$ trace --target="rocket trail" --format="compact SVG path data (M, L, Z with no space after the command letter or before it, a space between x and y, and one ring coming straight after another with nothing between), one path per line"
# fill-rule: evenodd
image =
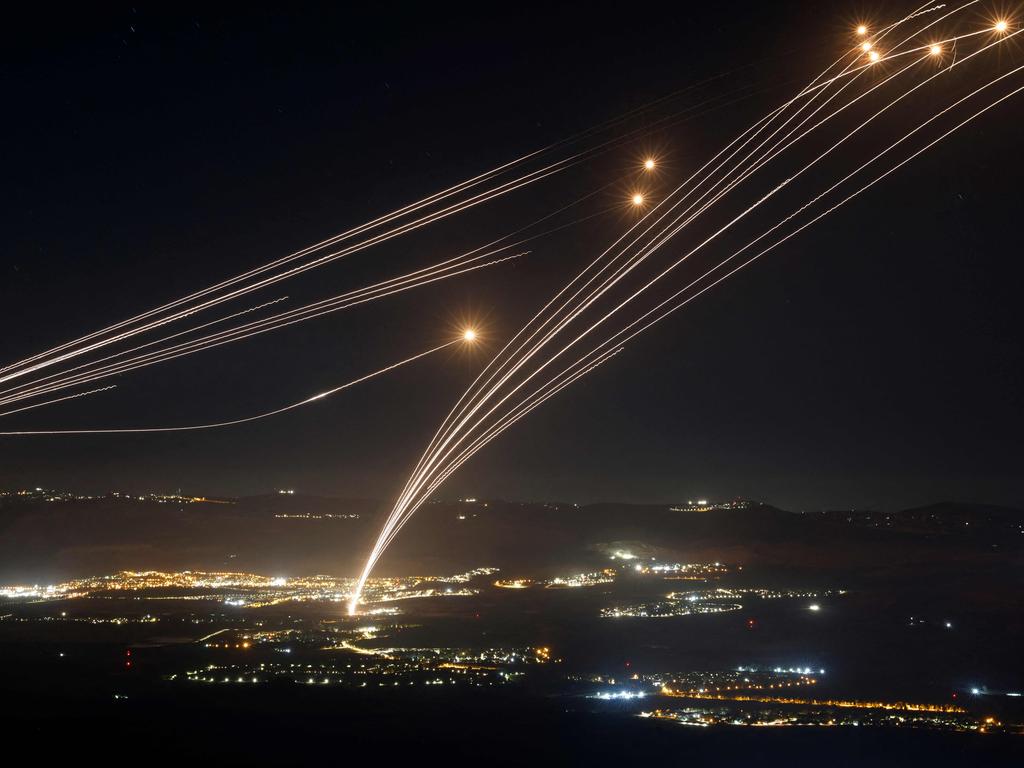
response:
M372 231L492 179L532 158L545 154L560 146L572 143L615 123L616 119L555 143L490 171L360 226L187 296L32 356L0 368L0 383L11 380L145 332L283 280L407 233L573 167L626 141L657 129L675 117L670 115L647 126L607 140L595 146L556 161L536 170L411 221L403 223L355 244L250 284L235 289L226 294L208 299L201 304L183 309L172 315L153 319L141 326L130 326L228 288L329 247ZM99 338L119 331L114 337Z
M109 385L104 387L94 389L74 394L19 408L0 413L0 417L7 416L26 411L58 403L85 397L94 394L115 389L117 385Z
M586 355L581 361L601 350L605 346L614 345L620 348L644 331L764 255L861 194L957 130L999 104L1024 90L1022 86L1002 96L973 114L824 211L736 267L685 299L664 311L632 333L624 334L694 287L765 237L816 203L932 122L982 91L1010 76L1024 70L1022 65L976 89L933 116L829 188L805 204L760 236L747 244L662 302L607 339Z
M638 264L642 257L638 260L635 259L627 268L619 270L613 277L616 278L610 282L606 281L601 287L601 290L596 293L592 293L585 304L581 307L577 309L573 315L561 324L563 324L576 316L591 303L602 293L621 278ZM550 333L538 344L534 346L533 350L522 358L522 362L502 378L495 387L499 386L526 361L531 354L548 341L560 327L556 326L555 330ZM553 318L558 315L557 314L550 316ZM568 304L562 304L564 308ZM576 295L580 295L578 290ZM588 286L592 280L587 283ZM495 391L493 387L491 391ZM648 226L648 231L651 229ZM585 284L584 288L588 287Z
M19 390L0 399L1 405L145 367L255 336L264 333L392 295L429 283L519 257L524 254L520 253L469 266L445 273L422 276L417 280L381 289L375 286L284 313L169 347L95 369L85 371L39 386Z
M851 135L868 122L875 117L877 117L884 109L877 113L871 118L860 126L853 132L839 142L824 153L818 158L799 172L797 173L801 173L804 172L808 168L812 166L826 154L831 151L843 141ZM748 213L754 207L756 207L756 205L760 205L769 196L767 196L758 201L758 203L754 206L745 210L742 214L727 225L726 228L730 226L736 221L740 218ZM658 242L656 242L653 246L652 245L648 251L649 254L651 252L664 243L674 232L670 233L664 237ZM612 281L612 283L616 282L626 273L624 272L629 270L633 268L637 262L636 261L632 264L631 264L628 269L620 273L620 274L615 276L615 280ZM642 289L641 288L641 292L651 285L657 280L664 276L668 271L667 269L665 272L664 272L653 280L646 286ZM723 230L718 230L720 231L714 235L699 246L698 245L698 249L702 246L707 244L710 240L717 236L721 231L724 231L725 228L721 229ZM684 260L690 255L697 250L697 249L694 249L691 253L686 256L685 256L672 267L668 268L670 269L674 268L676 266ZM592 295L591 299L588 302L588 304L591 303L594 298L596 298L596 295ZM579 312L586 308L586 306L585 306L580 310L578 310L574 316L574 317L579 314ZM639 294L634 294L634 295L627 300L627 301L631 300L637 296ZM610 285L606 283L606 286L602 289L602 293L607 287L610 287ZM544 339L541 343L543 343L553 334L549 334L549 336ZM777 186L776 190L773 190L769 195L773 194L779 189ZM641 260L646 257L645 256L641 256L637 258ZM622 305L618 306L613 312L620 308L621 308ZM901 98L902 98L907 94L903 94L905 95L900 97ZM911 91L916 89L916 86L915 88L915 89L911 89ZM898 101L900 99L898 99L894 101ZM607 318L604 318L601 320L605 319ZM888 107L887 105L886 110Z
M497 189L477 196L466 202L451 206L338 251L333 252L301 265L289 269L284 272L261 280L172 315L123 332L110 338L92 342L84 347L63 353L47 360L38 362L0 376L0 384L123 340L270 285L351 254L358 252L400 236L489 200L556 173L562 169L557 167L553 170L549 167L503 185Z
M519 407L508 415L488 432L477 440L471 450L467 449L460 461L449 469L432 487L431 491L438 486L463 463L506 429L580 378L594 370L622 350L613 350L600 357L591 364L562 379L549 388L523 401ZM428 493L414 507L406 511L402 518L389 529L390 533L383 541L378 543L381 553L429 496ZM369 571L363 571L349 606L349 614L355 613L358 597L369 575Z
M384 374L464 341L459 338L414 355L348 382L279 408L246 417L223 421L184 426L162 427L61 430L40 430L0 431L0 436L66 435L121 434L156 433L203 430L227 427L260 420L277 415L317 402L358 384ZM94 390L60 400L71 399L104 390Z
M52 374L0 391L0 406L142 367L196 352L307 320L442 279L455 276L526 255L528 251L483 262L482 260L587 221L617 208L610 206L498 247L493 247L527 231L590 199L617 182L612 181L493 241L463 254L398 277L285 312L163 350L104 367L100 364L165 342L276 303L271 302L188 329Z
M813 91L823 85L827 86L848 72L854 61L850 62L844 70L840 74L833 77L824 83L819 85L815 85L816 83L838 64L842 62L844 59L848 58L849 54L844 54L823 71L818 77L812 80L811 84L807 87L799 94L791 99L780 107L775 110L753 126L741 135L729 145L728 145L707 163L695 172L690 178L677 188L677 192L688 184L706 168L718 158L721 154L727 150L740 139L752 130L753 132L747 139L720 163L716 169L714 169L708 174L704 176L704 180L710 177L710 175L714 173L740 149L744 146L763 129L764 125L766 124L777 115L782 113L786 108L795 103L804 95ZM585 275L588 270L596 264L614 248L616 244L622 240L620 239L614 243L582 272L573 280L549 302L541 310L534 319L535 320L543 314L559 296L567 290L570 286L584 275ZM478 379L471 388L464 396L449 415L442 424L439 430L439 432L444 429L448 422L462 403L466 396L468 396L477 385L480 379ZM523 331L520 331L499 353L492 362L496 361L505 356L505 359L509 359L507 353L510 346L522 335ZM564 305L547 318L551 321L556 315L560 311L568 304L562 304ZM898 25L897 23L882 31L881 38L891 29ZM481 374L481 378L487 373L491 366L489 364ZM625 234L628 234L637 226L642 222L639 222ZM593 278L582 287L586 288L596 276ZM662 216L654 222L656 225L665 214L662 214ZM428 453L433 444L433 439L428 447ZM572 298L579 295L580 291L578 291ZM524 332L529 326L529 322L526 327L523 328ZM654 225L652 224L647 231L649 231ZM654 211L652 210L650 215L653 215ZM531 336L535 335L537 331L535 331ZM699 180L697 186L701 183ZM438 438L436 434L434 439ZM604 269L603 267L598 274ZM522 349L521 345L518 349ZM655 210L661 205L658 205ZM491 376L493 379L493 372ZM610 266L610 264L605 267Z
M714 274L716 270L808 209L871 164L965 100L1012 73L1000 77L939 112L821 193L815 196L731 256L599 344L554 377L534 387L517 405L504 405L543 370L690 257L780 193L874 121L944 72L1008 39L1005 24L994 28L1003 37L906 89L811 160L783 178L701 242L593 322L558 351L544 357L535 369L503 396L498 393L514 375L610 289L699 216L717 206L727 194L806 137L859 102L934 57L942 55L943 45L992 32L980 30L901 50L906 43L977 0L956 7L922 27L885 52L876 53L884 35L874 36L869 65L856 66L870 46L854 51L840 73L829 78L830 71L847 59L845 55L819 75L799 95L764 117L727 146L645 216L566 285L498 353L454 406L435 433L394 505L367 560L349 605L350 613L357 607L362 585L386 547L414 513L450 474L508 425L527 413L530 399L558 388L565 378L602 354L602 348L614 344L616 353L623 344L858 195L971 120L1024 89L1018 89L996 100L828 209L791 231L739 266L666 309L667 305ZM869 67L908 54L911 61L805 128L822 110L850 88ZM664 224L665 217L706 183L710 184L696 200ZM808 112L814 101L845 76L846 82ZM942 5L919 9L905 19L941 10ZM804 94L812 94L792 115L786 113ZM736 155L760 135L759 143L735 161ZM694 184L693 179L717 161L718 165ZM689 185L688 191L671 205L667 202ZM711 182L721 169L731 163L732 168ZM620 248L623 239L632 236L633 240ZM499 399L481 414L486 403Z
M219 332L105 366L101 364L265 307L277 303L280 299L149 342L0 392L0 406L183 356L281 328L437 281L497 264L526 255L529 251L501 257L491 258L503 252L606 214L619 206L607 207L481 254L480 251L523 233L594 196L611 186L612 182L596 189L542 217L490 243L458 256L428 267L360 289Z

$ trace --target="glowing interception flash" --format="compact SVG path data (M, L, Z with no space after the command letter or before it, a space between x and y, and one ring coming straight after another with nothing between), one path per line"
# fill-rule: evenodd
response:
M640 193L635 193L631 198L633 205L639 207L644 203L644 196Z
M856 32L858 36L863 36L867 34L868 30L865 25L860 25L856 28Z
M1000 19L995 23L994 28L995 31L1001 33L1007 31L1008 27L1008 23L1005 19Z
M655 166L655 162L653 158L648 158L644 163L644 168L648 171L653 170Z
M880 54L876 51L869 51L868 57L871 62L877 62L880 58Z
M463 339L467 342L473 342L477 337L477 332L473 329L466 329L463 334Z
M937 44L932 44L929 48L930 54L934 56L940 55L942 53L942 49L941 45Z
M865 52L871 51L872 45L870 42L865 42L861 45L862 50Z

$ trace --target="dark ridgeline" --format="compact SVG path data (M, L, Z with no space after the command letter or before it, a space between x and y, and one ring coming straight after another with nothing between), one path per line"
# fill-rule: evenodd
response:
M751 501L741 508L686 512L685 505L527 503L483 501L432 503L424 507L396 540L383 565L387 573L447 573L485 565L550 573L602 563L613 546L631 547L663 561L691 562L715 560L791 568L864 570L913 562L941 569L942 564L1002 562L1009 568L1019 561L1024 543L1024 512L1004 507L948 503L892 512L854 510L795 513ZM262 496L194 501L105 497L45 501L38 495L0 497L0 573L5 581L42 581L138 568L223 568L267 572L351 574L359 567L387 505L375 500L272 494Z

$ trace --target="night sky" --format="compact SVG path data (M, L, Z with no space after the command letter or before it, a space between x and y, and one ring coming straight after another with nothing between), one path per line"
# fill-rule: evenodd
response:
M677 179L835 58L853 23L874 13L865 3L782 3L652 7L609 4L461 9L246 7L237 11L116 5L93 12L47 9L8 18L2 56L4 109L0 364L20 358L261 264L700 80L718 78L671 103L673 109L726 93L736 101L676 126L653 147L666 159L661 185ZM794 509L913 506L947 499L1023 506L1024 367L1019 218L1023 202L1019 99L975 123L834 216L708 294L504 435L455 475L441 493L527 500L660 502L743 496ZM234 429L170 435L0 438L0 486L253 495L279 488L349 497L392 498L439 421L493 351L628 223L623 213L539 242L526 259L119 378L114 392L4 419L6 428L76 428L175 424L245 415L310 395L446 340L467 321L479 327L485 342L480 351L443 353L298 412ZM441 260L495 238L568 199L621 176L624 196L646 147L642 141L603 156L578 173L345 260L260 295L300 303Z

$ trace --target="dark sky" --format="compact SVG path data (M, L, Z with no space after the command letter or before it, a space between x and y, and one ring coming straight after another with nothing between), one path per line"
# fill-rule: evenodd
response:
M92 12L45 10L7 19L2 68L4 94L0 360L14 360L245 270L708 77L723 76L651 116L731 93L746 97L659 135L656 148L667 160L663 184L675 180L833 59L852 23L878 10L863 4L781 2L660 8L614 4L476 6L476 11L428 6L241 8L110 6ZM1021 428L1024 424L1019 217L1023 201L1019 100L979 121L841 212L713 291L635 343L622 356L506 433L451 480L443 493L521 499L659 501L746 496L794 509L911 506L945 499L1023 505ZM247 426L197 434L0 439L0 488L39 485L89 491L114 489L246 494L287 486L311 493L387 498L396 493L433 429L485 360L483 351L426 360L302 411ZM613 216L545 242L519 262L118 379L116 392L5 419L8 428L69 428L176 424L246 415L304 397L441 342L467 318L480 325L491 351L623 228L624 219ZM571 178L457 218L434 231L360 254L265 295L297 301L329 295L448 257L492 239L569 198L629 172L646 147L641 143L609 153Z

